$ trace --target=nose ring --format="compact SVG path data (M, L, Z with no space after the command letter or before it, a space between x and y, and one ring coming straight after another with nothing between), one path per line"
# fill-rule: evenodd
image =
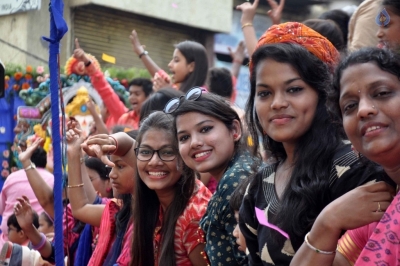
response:
M375 106L372 106L373 109L375 109Z

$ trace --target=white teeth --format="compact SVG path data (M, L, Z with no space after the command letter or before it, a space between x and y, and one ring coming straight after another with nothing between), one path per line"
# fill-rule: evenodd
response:
M366 133L376 130L382 128L379 126L374 126L367 128Z
M166 175L166 172L149 172L150 175L155 176L161 176Z
M202 152L195 155L195 158L198 158L206 155L210 153L210 151L205 151L207 152Z

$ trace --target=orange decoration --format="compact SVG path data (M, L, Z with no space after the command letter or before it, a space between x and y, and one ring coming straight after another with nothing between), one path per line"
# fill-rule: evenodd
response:
M288 22L271 26L261 37L258 42L256 49L266 44L285 43L294 43L302 46L329 66L332 72L339 61L340 54L333 45L333 44L320 34L312 29L298 22ZM250 60L249 67L252 74L253 64Z
M6 82L5 83L5 89L7 90L9 88L9 84Z
M14 90L17 91L18 91L20 86L18 84L14 84L13 87Z
M5 81L9 81L10 78L7 74L5 77Z
M32 73L33 69L31 65L30 67L29 64L26 68L26 72L28 73Z
M25 75L25 79L27 80L31 80L32 79L32 75L28 73L26 74Z
M17 72L14 74L14 78L17 82L18 81L22 78L23 74L21 72Z
M30 88L31 87L29 83L26 82L22 84L22 89L25 90Z

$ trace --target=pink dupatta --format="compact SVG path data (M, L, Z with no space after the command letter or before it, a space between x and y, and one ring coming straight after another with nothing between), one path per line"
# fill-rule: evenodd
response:
M396 266L400 265L400 191L393 200L367 242L362 251L355 264L357 266L368 266L372 265L385 266Z

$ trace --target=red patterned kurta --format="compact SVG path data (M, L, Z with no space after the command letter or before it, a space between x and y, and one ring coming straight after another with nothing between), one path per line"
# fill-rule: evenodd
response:
M212 195L210 191L205 187L201 181L196 180L197 187L189 200L186 208L181 216L177 220L175 231L175 247L176 265L181 266L192 265L189 259L189 255L197 245L205 242L204 233L199 227L199 222L206 210L208 202ZM164 214L160 206L159 220L154 234L155 266L159 266L158 262L161 248L160 243L161 236L160 232Z

